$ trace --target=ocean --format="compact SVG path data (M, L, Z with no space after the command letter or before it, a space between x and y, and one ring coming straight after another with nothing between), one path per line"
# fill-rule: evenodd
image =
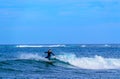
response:
M120 44L39 44L37 45L0 45L0 79L120 79ZM52 62L50 62L46 61L45 57L46 55L44 52L48 51L50 48L55 55L55 58L53 55L51 59Z

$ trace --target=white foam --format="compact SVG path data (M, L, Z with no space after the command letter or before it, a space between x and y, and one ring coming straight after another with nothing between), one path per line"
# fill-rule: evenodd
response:
M42 57L37 54L38 53L34 54L30 53L29 54L25 53L22 54L18 57L21 59L31 59L40 60Z
M38 47L38 48L45 47L66 47L66 45L17 45L16 47L24 48L29 47L33 47L31 48Z
M65 55L60 55L59 54L58 59L62 61L67 62L70 64L80 68L87 69L120 69L120 59L110 58L105 58L101 56L97 56L97 55L93 58L84 57L80 58L77 57L73 54L67 54Z
M83 48L87 46L85 45L81 45L82 48L83 46Z
M110 45L106 44L103 46L108 47L112 47Z

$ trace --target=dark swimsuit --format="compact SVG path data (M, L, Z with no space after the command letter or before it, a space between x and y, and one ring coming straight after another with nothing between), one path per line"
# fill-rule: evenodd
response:
M48 58L50 61L51 55L52 54L54 53L51 52L45 52L49 54L44 58Z
M50 51L44 53L47 53L47 56L44 58L48 58L50 61L51 55L51 54L54 55L56 55Z

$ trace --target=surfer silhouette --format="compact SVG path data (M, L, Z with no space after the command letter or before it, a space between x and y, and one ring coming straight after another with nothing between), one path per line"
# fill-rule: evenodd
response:
M48 54L47 55L45 58L48 58L46 59L50 60L52 54L53 55L55 56L54 52L53 54L50 48L47 52L44 52Z

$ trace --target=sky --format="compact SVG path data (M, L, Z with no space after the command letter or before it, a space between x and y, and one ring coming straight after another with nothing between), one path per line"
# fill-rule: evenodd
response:
M120 0L0 0L0 44L91 44L116 43L120 43Z

